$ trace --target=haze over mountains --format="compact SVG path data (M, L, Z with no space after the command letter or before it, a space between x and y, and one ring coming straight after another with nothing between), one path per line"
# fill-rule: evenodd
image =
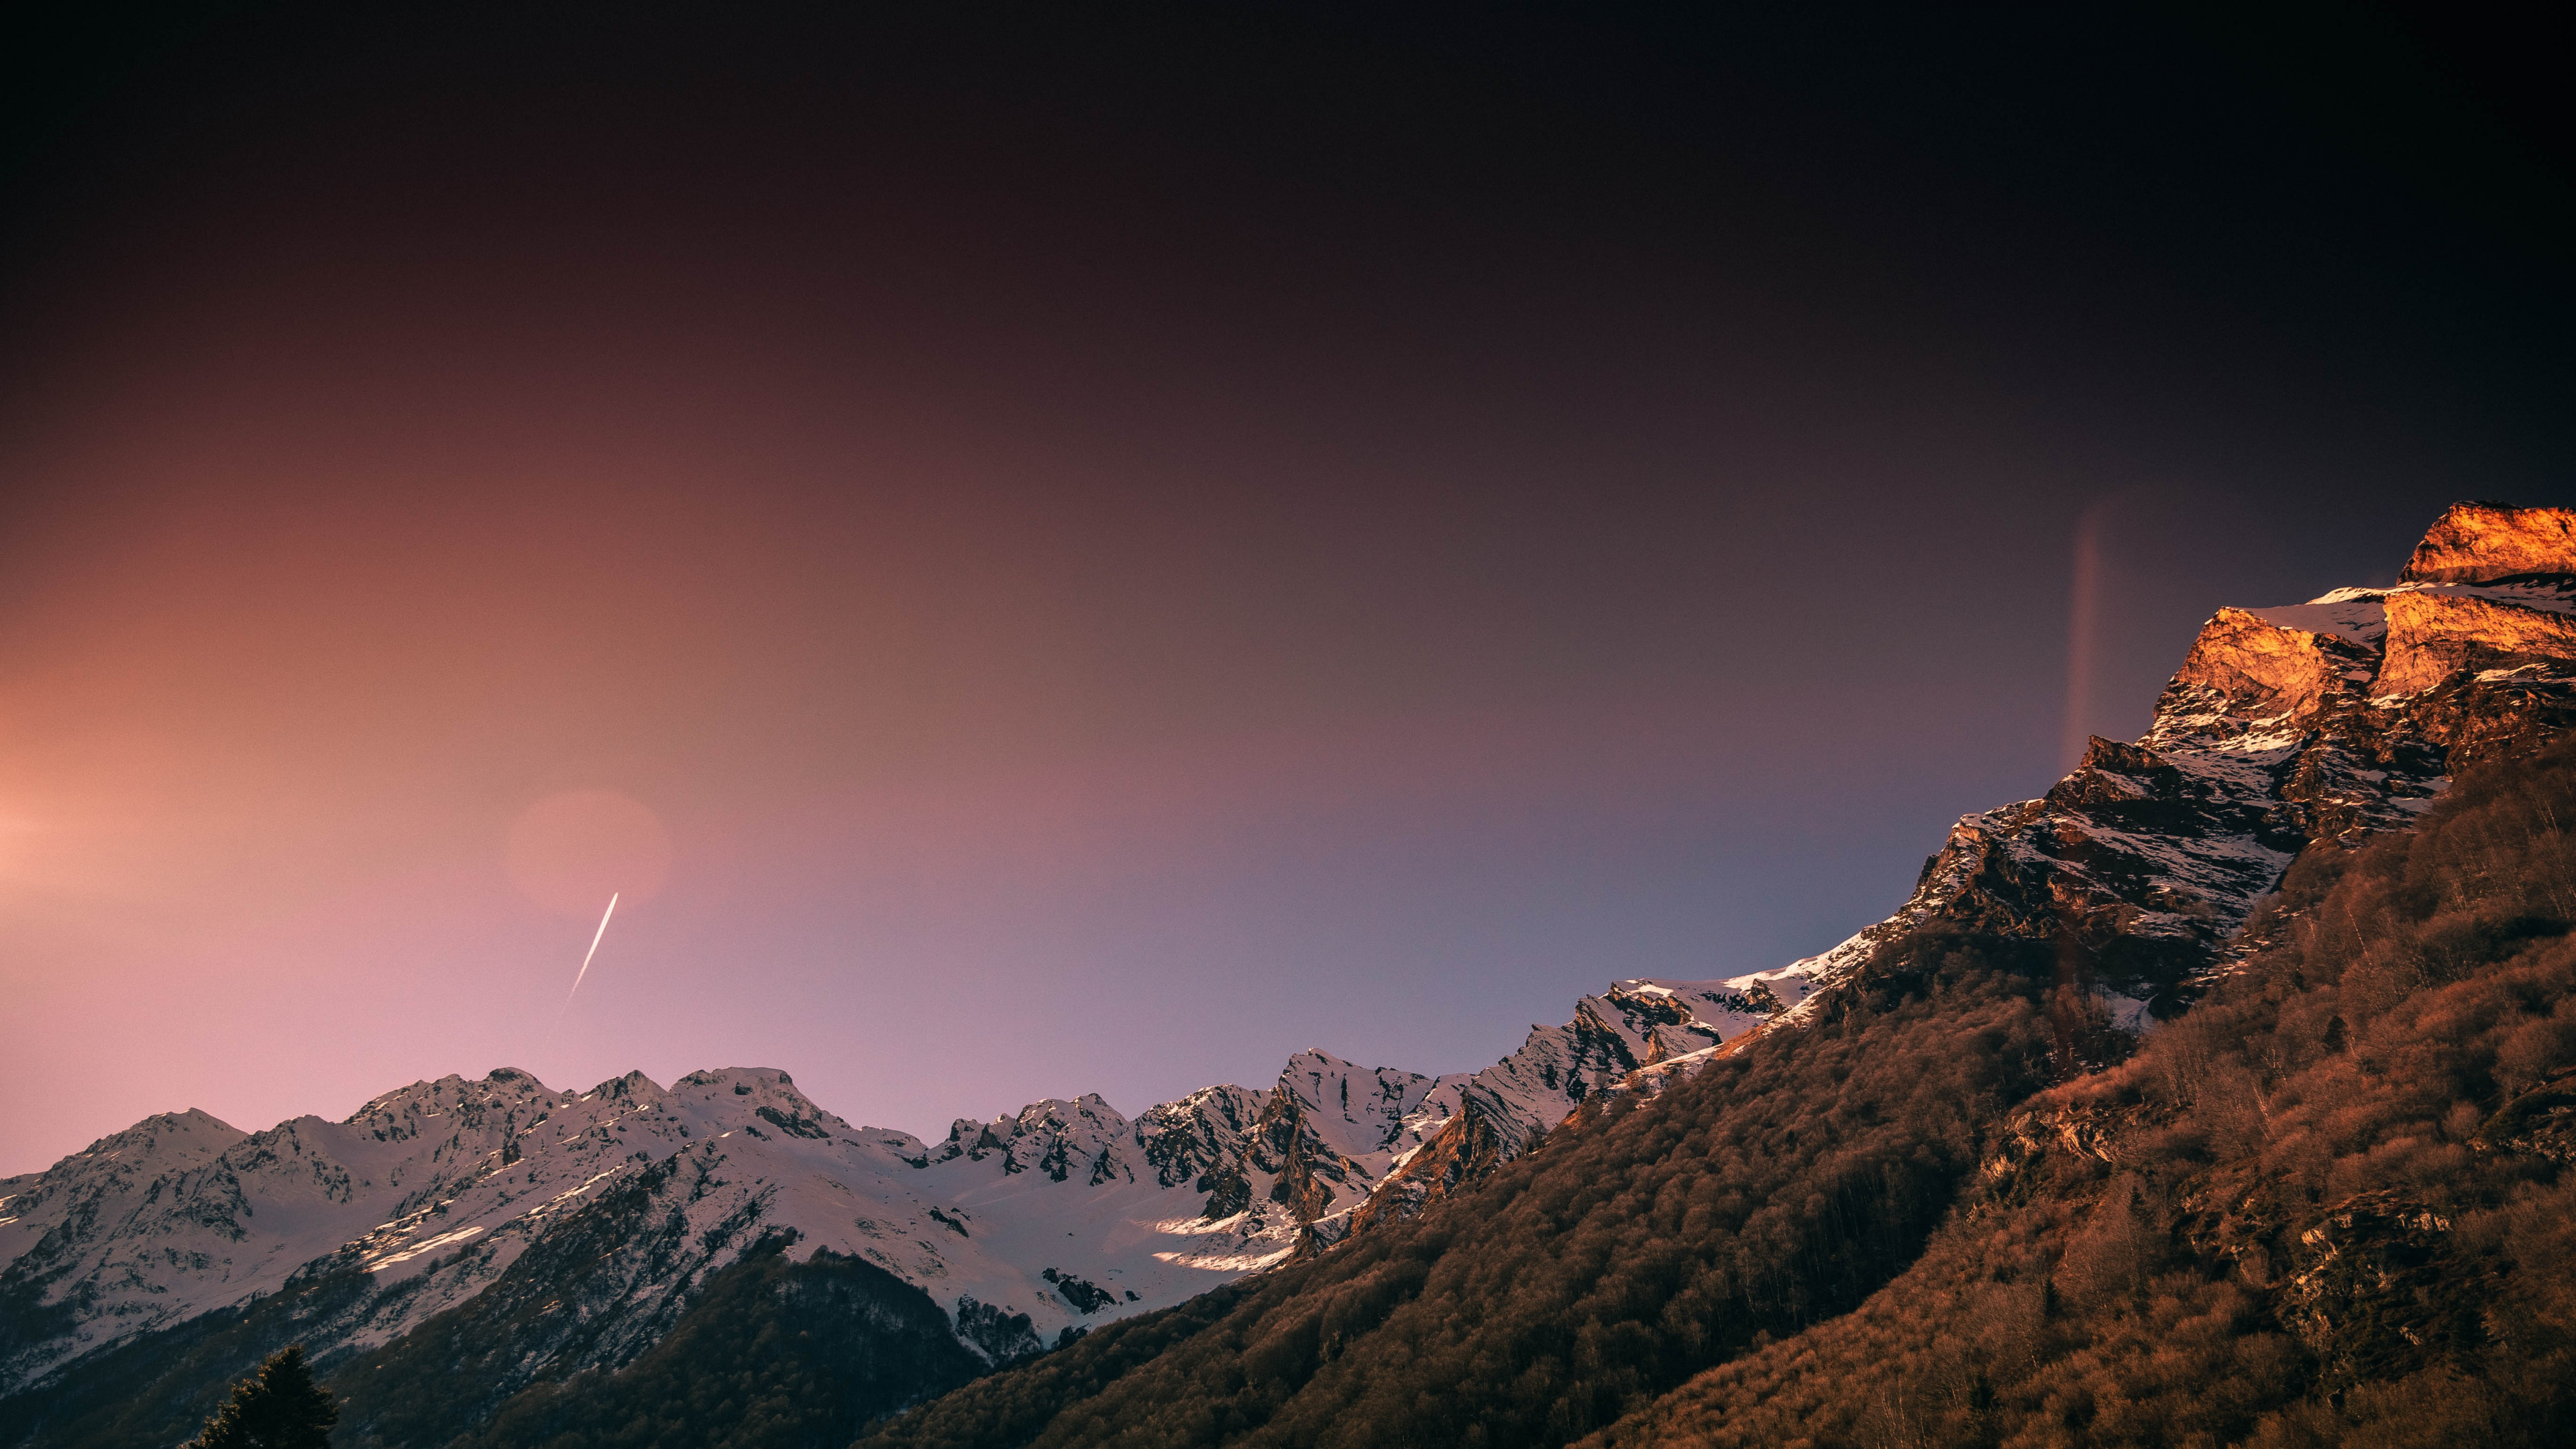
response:
M419 1356L469 1323L507 1349L477 1371L471 1401L495 1409L523 1389L638 1362L680 1329L719 1274L767 1261L868 1264L887 1302L935 1306L886 1331L943 1363L869 1415L962 1373L1026 1360L1079 1334L1434 1212L1558 1131L1576 1133L1722 1057L1835 1016L1872 957L1924 932L1953 931L2055 953L2081 1014L2119 1034L2183 1012L2252 947L2239 932L2305 849L2348 847L2415 821L2463 768L2531 754L2576 720L2576 512L2463 503L2436 522L2393 587L2341 589L2300 605L2218 611L2163 694L2151 730L2135 745L2102 740L2048 794L1961 820L1898 912L1827 951L1775 970L1722 981L1621 980L1483 1071L1436 1077L1301 1052L1263 1089L1216 1085L1126 1118L1096 1095L1042 1101L988 1123L960 1119L940 1142L850 1124L772 1068L699 1071L665 1087L635 1073L574 1092L509 1069L389 1091L340 1124L304 1117L252 1134L195 1111L155 1116L45 1170L0 1183L0 1402L19 1442L124 1442L96 1426L101 1386L140 1371L181 1417L256 1339L292 1332L327 1372L379 1361L414 1375L457 1371ZM377 1383L380 1442L406 1442Z

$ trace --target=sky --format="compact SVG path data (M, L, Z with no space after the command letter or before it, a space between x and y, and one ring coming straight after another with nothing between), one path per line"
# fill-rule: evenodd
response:
M2132 738L2207 614L2388 580L2450 500L2570 503L2571 185L2538 31L2356 11L1898 19L1801 7L1686 23L1658 12L1240 7L890 12L649 6L339 11L235 4L29 32L0 82L0 1174L32 1171L150 1113L200 1107L244 1128L356 1107L413 1079L518 1066L554 1085L771 1065L848 1119L921 1133L1088 1091L1131 1113L1219 1080L1262 1086L1301 1048L1429 1073L1476 1069L1619 977L1720 977L1787 965L1889 912L1957 816L2043 792L2094 733Z

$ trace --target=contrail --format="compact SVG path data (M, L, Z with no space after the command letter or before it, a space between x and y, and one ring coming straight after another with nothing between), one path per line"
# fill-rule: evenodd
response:
M559 1019L568 1006L582 981L599 945L618 899L618 894L613 892L597 931L564 1004L559 1010Z

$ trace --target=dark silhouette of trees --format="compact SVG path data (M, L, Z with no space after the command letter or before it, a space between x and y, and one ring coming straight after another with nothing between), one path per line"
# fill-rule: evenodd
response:
M301 1344L291 1344L265 1359L255 1374L236 1385L229 1399L211 1418L187 1449L328 1449L329 1432L338 1419L337 1407L311 1376Z

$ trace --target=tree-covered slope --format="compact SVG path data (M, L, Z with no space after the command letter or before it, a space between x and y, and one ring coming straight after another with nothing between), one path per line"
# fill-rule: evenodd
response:
M2468 775L2420 828L2354 851L2311 854L2255 929L2269 947L2119 1069L2047 1092L2016 1118L1973 1193L1919 1263L1854 1314L1744 1355L1614 1426L1597 1445L2193 1445L2557 1445L2576 1442L2576 1040L2576 759L2563 749L2535 762Z

